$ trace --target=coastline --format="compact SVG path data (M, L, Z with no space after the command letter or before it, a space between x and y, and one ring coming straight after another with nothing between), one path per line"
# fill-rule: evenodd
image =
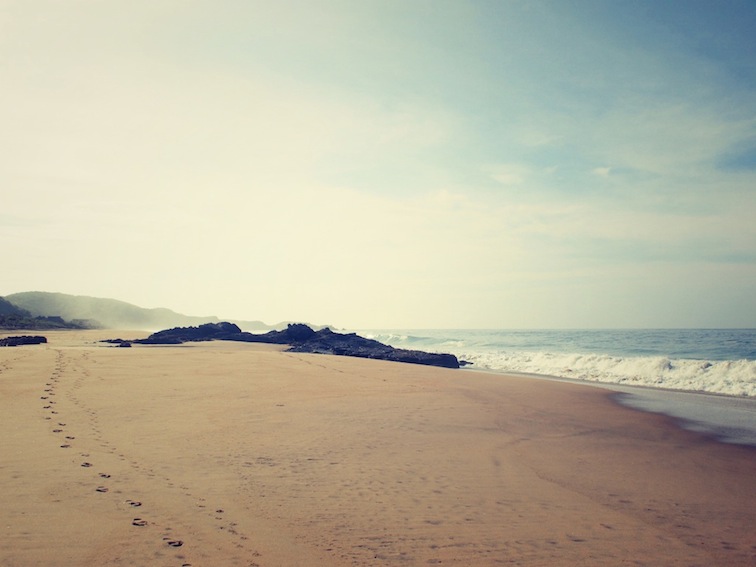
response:
M579 384L460 370L324 355L287 353L268 345L205 343L168 347L115 348L94 343L99 338L134 335L125 331L48 333L49 344L0 349L0 424L5 432L0 497L0 565L116 565L402 565L581 564L750 565L756 557L755 450L726 444L677 427L670 418L617 405L612 392Z
M504 377L509 376L520 376L526 378L568 383L607 390L615 393L611 398L618 404L641 411L663 415L674 419L679 427L713 437L719 442L756 447L756 398L723 394L701 391L691 391L635 385L616 384L609 382L597 382L539 374L481 369L477 369L478 372L490 373ZM466 372L477 370L469 367L462 370Z
M477 367L498 371L553 376L589 382L665 388L681 391L701 391L738 397L756 397L756 329L575 329L529 330L497 329L483 330L427 329L423 330L374 330L371 335L397 347L422 348L444 352L449 351L461 358L473 362Z

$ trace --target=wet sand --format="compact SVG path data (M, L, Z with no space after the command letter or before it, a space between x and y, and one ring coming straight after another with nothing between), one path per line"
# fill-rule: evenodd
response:
M138 332L45 332L50 344L0 349L0 565L312 566L383 565L753 565L756 561L756 449L723 444L681 428L665 417L619 406L601 389L558 382L323 355L289 354L271 346L215 342L166 347L115 348L93 342L100 337L137 337Z

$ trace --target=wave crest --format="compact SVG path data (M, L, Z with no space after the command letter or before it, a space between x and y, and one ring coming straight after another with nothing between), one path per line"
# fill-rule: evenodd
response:
M756 361L743 360L711 361L676 359L658 356L648 357L618 357L600 354L575 354L540 352L481 353L461 353L463 359L473 362L476 366L492 370L541 374L573 379L607 383L612 383L724 394L734 396L756 396Z

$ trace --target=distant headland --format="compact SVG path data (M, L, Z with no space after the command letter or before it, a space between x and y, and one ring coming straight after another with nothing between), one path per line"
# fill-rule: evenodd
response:
M33 313L1 297L0 298L0 329L13 330L21 329L32 330L78 329L92 328L85 321L77 320L65 320L58 315L42 315Z
M62 329L66 328L81 329L118 329L153 330L179 326L188 326L222 322L217 316L195 316L182 314L165 308L144 308L122 301L114 299L36 291L10 294L0 299L0 329ZM247 320L225 319L248 331L265 331L285 328L291 321L268 324L258 320ZM319 329L323 327L309 323L312 328Z

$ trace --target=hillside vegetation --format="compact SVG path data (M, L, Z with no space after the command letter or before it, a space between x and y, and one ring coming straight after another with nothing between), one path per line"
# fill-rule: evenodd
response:
M220 321L216 316L188 316L163 308L143 308L120 300L34 291L17 293L6 296L6 300L32 317L56 317L71 321L85 322L92 327L153 330L179 326L199 325L205 323L216 323ZM233 321L248 330L270 330L274 327L259 321Z
M21 329L47 330L54 329L87 328L90 326L84 321L66 321L59 316L35 316L28 311L0 297L0 329L12 330Z

